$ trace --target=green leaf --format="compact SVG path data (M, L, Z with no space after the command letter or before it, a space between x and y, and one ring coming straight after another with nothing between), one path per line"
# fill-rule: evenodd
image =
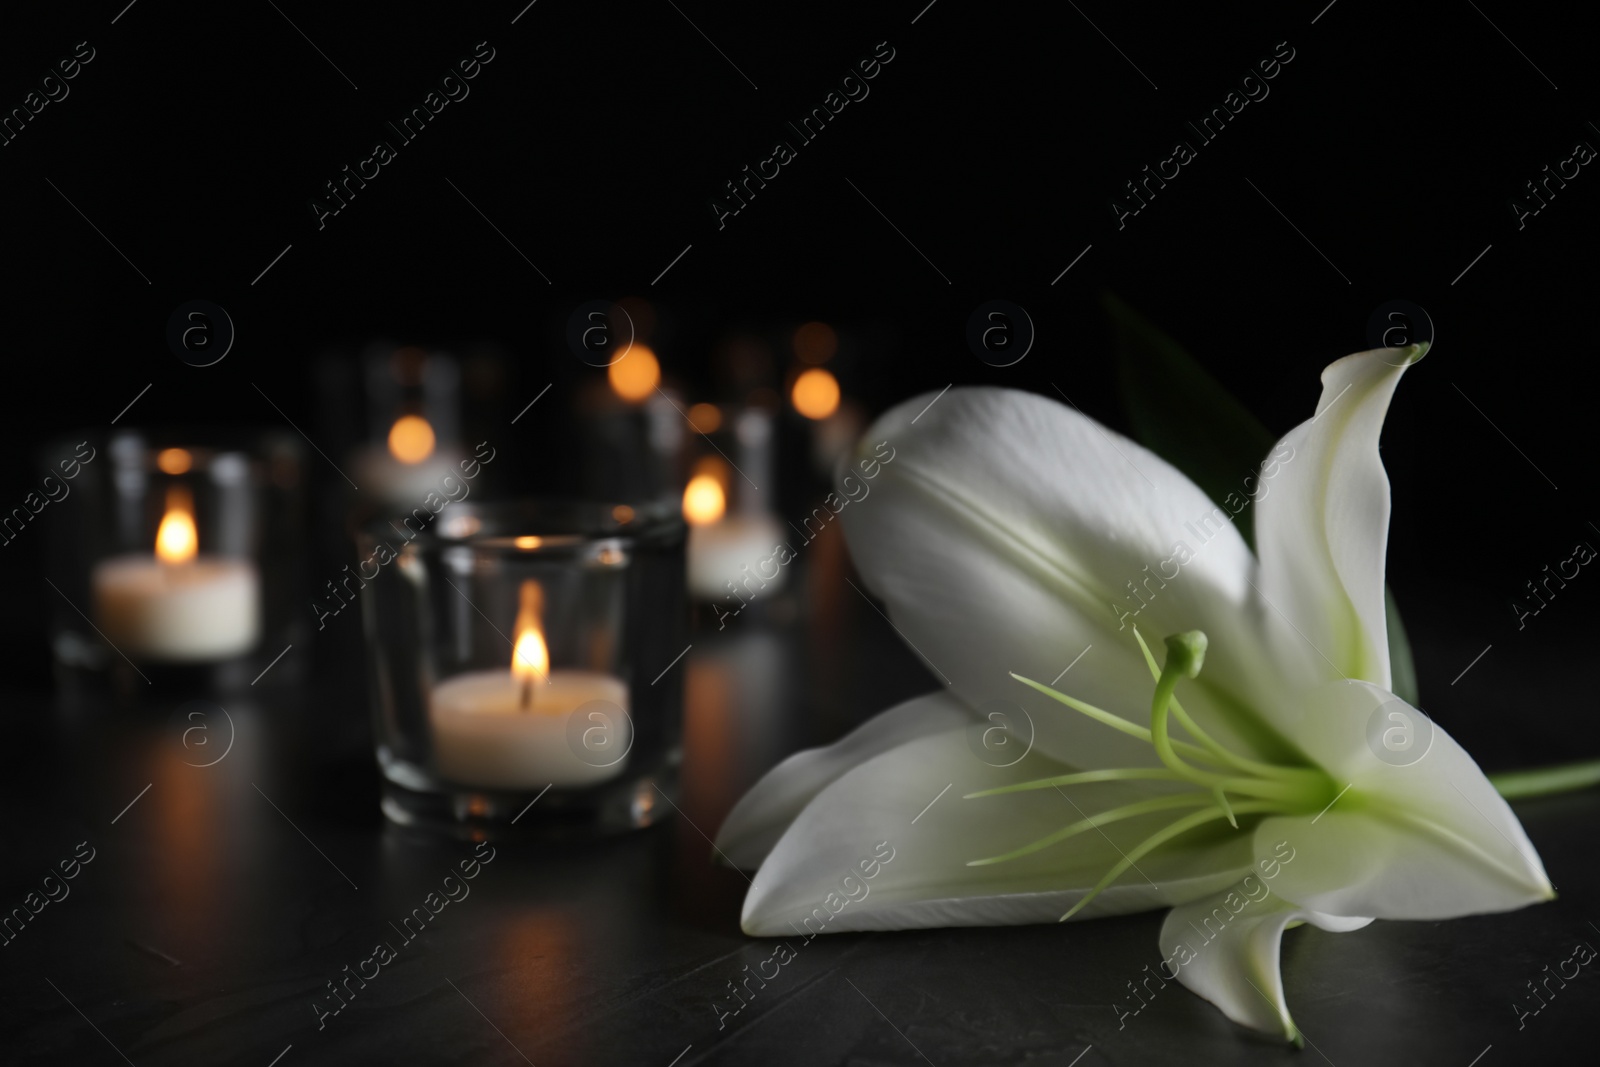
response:
M1177 342L1109 292L1102 294L1101 300L1111 319L1121 395L1137 440L1179 469L1221 507L1229 493L1249 494L1243 479L1253 477L1276 441L1266 428ZM1386 614L1393 692L1413 706L1417 705L1417 681L1409 644L1393 597L1386 588ZM1252 507L1241 510L1235 523L1247 543L1254 547Z
M1385 598L1386 626L1391 667L1391 692L1414 707L1419 707L1418 686L1414 662L1409 643L1392 590L1386 587Z
M1137 439L1185 474L1220 505L1230 493L1249 494L1244 479L1253 477L1276 440L1266 428L1179 344L1112 294L1103 292L1101 300L1111 318L1121 395ZM1252 509L1241 511L1237 524L1241 534L1253 546Z

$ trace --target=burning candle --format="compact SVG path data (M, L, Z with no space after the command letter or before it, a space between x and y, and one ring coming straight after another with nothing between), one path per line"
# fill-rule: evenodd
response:
M776 518L760 510L726 515L726 494L718 477L706 469L691 478L683 495L682 512L690 528L687 544L687 584L690 595L707 601L736 596L744 598L782 586L784 572L772 564L783 534Z
M661 377L659 361L651 349L643 344L633 344L608 367L607 374L609 384L618 397L630 404L638 404L649 398L655 391L660 383Z
M174 485L167 490L165 511L157 532L154 556L131 554L109 558L96 565L91 577L98 626L108 640L126 655L150 661L195 662L216 660L245 653L255 645L259 630L259 576L251 561L200 556L192 497L186 488ZM178 460L164 461L163 470Z
M430 493L438 493L445 477L459 474L456 463L463 458L459 448L440 444L432 425L420 414L407 414L399 416L389 430L384 447L369 446L360 453L356 465L356 477L364 491L375 493L388 504L403 509L420 506Z
M841 399L841 391L837 379L828 371L818 366L804 371L796 378L791 388L791 401L798 412L809 420L826 420L838 410Z
M430 710L437 772L452 783L486 789L534 789L593 785L620 775L632 738L627 687L622 680L608 674L572 669L552 670L543 628L543 593L537 581L522 582L511 669L467 672L445 679L432 689Z

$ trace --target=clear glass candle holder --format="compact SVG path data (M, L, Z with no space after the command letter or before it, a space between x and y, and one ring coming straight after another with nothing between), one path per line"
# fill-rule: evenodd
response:
M234 686L248 683L305 630L301 605L289 603L289 591L301 581L302 455L298 445L274 433L201 430L129 430L46 449L72 456L76 480L62 485L61 501L44 516L50 524L45 573L60 595L52 599L52 646L59 664L92 672L128 673L138 682Z
M632 507L570 502L527 502L483 505L454 504L423 532L379 520L362 529L359 568L373 707L376 756L384 777L383 811L396 823L446 825L469 834L512 829L567 835L626 830L654 823L675 793L681 752L682 673L671 670L687 647L683 523L670 505Z
M738 611L746 604L782 589L787 575L783 566L792 556L792 534L774 512L775 502L756 486L775 484L773 417L767 409L757 406L721 408L699 403L690 409L690 417L701 431L682 496L682 511L691 528L687 543L688 594L698 603L716 605L715 612Z

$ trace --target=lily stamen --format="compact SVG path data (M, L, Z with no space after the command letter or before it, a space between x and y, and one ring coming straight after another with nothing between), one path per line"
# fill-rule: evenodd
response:
M1068 917L1128 869L1137 858L1194 827L1222 818L1239 830L1239 814L1290 814L1314 811L1331 795L1332 780L1315 769L1275 766L1236 755L1204 733L1178 706L1175 691L1179 678L1197 678L1203 666L1207 636L1198 630L1168 636L1165 641L1168 653L1166 666L1158 671L1142 636L1134 632L1156 679L1149 729L1142 729L1116 715L1014 673L1013 677L1104 725L1151 743L1164 768L1121 768L1092 770L1028 781L967 794L967 799L1062 786L1133 780L1183 781L1199 788L1122 806L1087 818L1005 854L968 862L969 866L994 864L1027 855L1102 825L1168 809L1197 806L1203 809L1174 821L1141 842L1070 912ZM1183 726L1204 743L1204 748L1171 739L1168 728L1169 711L1178 716ZM1247 772L1241 776L1206 769L1185 761L1184 757ZM1230 792L1250 799L1235 804L1226 796Z
M1139 726L1117 715L1060 692L1049 686L1010 671L1011 677L1055 700L1066 705L1098 722L1148 743L1152 742L1151 730ZM1202 748L1180 741L1174 741L1174 747L1190 757L1220 764L1222 762Z
M1168 652L1167 662L1157 681L1152 703L1151 728L1152 745L1161 761L1176 773L1199 785L1215 788L1228 781L1227 777L1190 766L1178 756L1168 735L1167 724L1169 707L1179 677L1195 678L1200 673L1208 640L1203 632L1196 630L1170 636L1165 641Z
M1180 793L1132 803L1087 817L1064 828L1012 851L998 856L969 861L966 866L985 866L1021 857L1043 849L1077 834L1117 821L1167 809L1208 805L1208 798L1195 793Z
M1280 777L1292 779L1303 776L1303 772L1298 769L1266 763L1236 754L1211 737L1185 710L1174 692L1170 699L1170 706L1173 714L1184 728L1214 759L1246 773L1260 777ZM1143 636L1135 625L1133 633L1149 669L1153 681L1159 681L1162 672Z
M1215 807L1210 807L1179 819L1153 834L1126 852L1123 858L1108 871L1092 889L1063 915L1060 921L1066 921L1086 906L1103 890L1150 852L1176 837L1207 822L1226 817L1224 811ZM1278 810L1275 805L1265 802L1238 804L1234 810L1241 814L1252 814Z
M1232 828L1238 829L1239 825L1235 813L1230 805L1222 788L1220 786L1213 791L1218 806L1225 814Z
M963 800L1061 786L1120 780L1158 780L1181 781L1181 777L1168 769L1148 768L1125 768L1086 771L1040 779L965 794Z

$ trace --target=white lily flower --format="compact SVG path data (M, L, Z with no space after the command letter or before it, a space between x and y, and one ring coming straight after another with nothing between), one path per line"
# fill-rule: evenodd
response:
M933 403L921 396L886 413L863 440L894 447L865 500L842 516L853 560L903 636L949 686L886 711L830 747L798 753L777 766L733 809L716 842L730 863L758 870L745 900L741 925L752 935L1044 922L1172 907L1160 935L1163 969L1244 1025L1296 1038L1277 964L1282 931L1301 921L1340 932L1380 919L1440 919L1512 909L1554 896L1540 860L1513 813L1466 752L1435 726L1424 756L1399 767L1368 740L1373 722L1427 723L1391 693L1384 596L1389 487L1377 450L1382 423L1400 374L1426 350L1418 346L1349 355L1326 368L1317 412L1282 439L1254 492L1259 559L1220 508L1162 458L1046 397L994 388L953 389ZM998 760L971 743L997 698L1025 709L1006 736L1025 758ZM878 842L890 842L893 862L867 864ZM1167 639L1161 664L1140 633Z

